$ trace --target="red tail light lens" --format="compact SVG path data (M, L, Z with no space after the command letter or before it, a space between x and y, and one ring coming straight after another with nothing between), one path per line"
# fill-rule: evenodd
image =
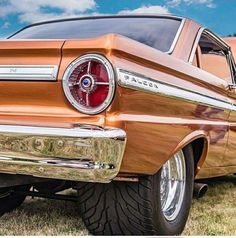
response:
M80 112L88 114L96 114L101 112L105 110L110 104L113 98L115 89L115 85L114 74L113 69L109 61L104 57L100 55L94 54L89 54L84 56L83 56L71 63L67 69L63 77L63 86L65 94L67 98L75 108L77 108Z

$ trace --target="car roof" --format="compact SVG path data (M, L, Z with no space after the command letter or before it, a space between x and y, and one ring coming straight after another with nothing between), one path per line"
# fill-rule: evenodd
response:
M165 18L182 20L187 18L170 14L120 14L118 15L100 15L79 17L69 18L64 18L51 20L38 22L28 25L25 27L30 27L36 25L51 23L58 22L69 21L80 20L93 19L97 19L116 18L134 18L138 17L151 18Z

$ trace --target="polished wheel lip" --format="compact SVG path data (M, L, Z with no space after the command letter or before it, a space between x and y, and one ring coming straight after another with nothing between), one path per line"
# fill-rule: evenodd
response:
M161 206L162 211L164 216L166 220L171 221L175 220L179 213L183 203L186 186L186 171L185 158L182 150L177 152L174 156L163 165L161 172L160 190Z

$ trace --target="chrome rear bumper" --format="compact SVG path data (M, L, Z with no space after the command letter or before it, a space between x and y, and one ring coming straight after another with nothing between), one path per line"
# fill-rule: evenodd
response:
M18 126L0 125L0 173L4 173L17 174L56 179L61 179L77 181L98 182L109 182L118 174L123 156L126 142L126 134L123 130L114 128L105 129L91 126L80 126L72 128L60 128L40 127Z

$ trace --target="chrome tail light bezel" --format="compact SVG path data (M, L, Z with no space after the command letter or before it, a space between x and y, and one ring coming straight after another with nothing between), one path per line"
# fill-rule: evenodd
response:
M71 63L67 68L63 76L62 81L64 93L67 99L71 104L74 107L80 112L86 114L91 115L95 115L100 113L104 111L110 106L115 94L115 86L116 88L115 79L115 75L114 70L111 63L110 62L105 56L98 54L87 54L78 58ZM107 72L109 81L109 89L108 94L106 98L102 104L97 107L92 108L90 107L84 106L78 103L75 99L71 93L69 86L69 79L74 70L80 65L87 62L91 61L93 60L94 62L94 60L104 65L105 68Z

